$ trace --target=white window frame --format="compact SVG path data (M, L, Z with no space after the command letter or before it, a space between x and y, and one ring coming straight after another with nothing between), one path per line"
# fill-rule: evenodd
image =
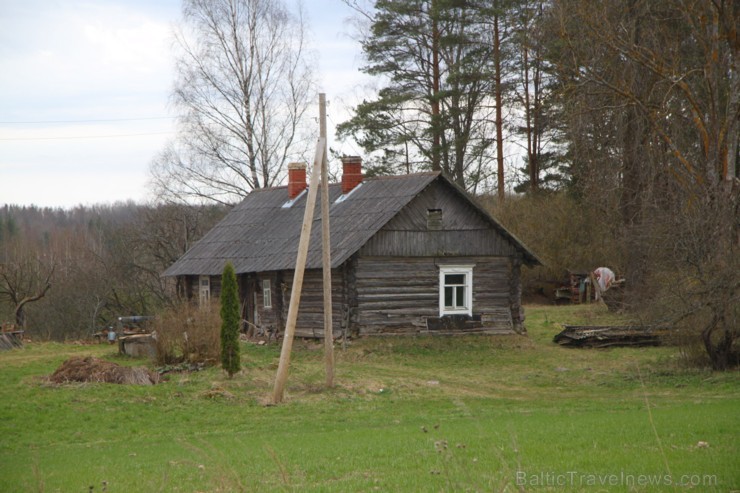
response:
M198 281L199 305L202 306L206 305L210 300L211 291L210 290L210 276L206 275L200 275Z
M443 266L439 266L439 309L440 317L447 315L465 315L472 316L473 306L473 269L474 265L447 265ZM465 282L463 286L457 285L454 287L465 289L465 306L445 307L445 288L449 286L445 282L446 275L457 275L461 274L465 276ZM456 295L452 297L456 300Z
M263 293L263 307L267 309L268 308L272 308L272 302L271 282L269 279L265 279L262 281Z

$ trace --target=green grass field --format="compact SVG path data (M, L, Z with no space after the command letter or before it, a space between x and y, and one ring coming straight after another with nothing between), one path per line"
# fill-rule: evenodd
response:
M337 388L324 390L322 348L316 342L295 344L285 405L267 407L279 355L279 346L242 346L243 371L230 381L218 368L187 374L171 374L167 382L151 387L92 384L50 385L45 378L72 355L93 355L133 366L144 362L117 356L111 347L29 343L24 349L0 353L0 492L88 492L90 487L111 492L355 491L698 491L728 492L740 489L740 382L737 372L719 373L684 368L674 347L591 350L561 348L550 342L562 323L598 323L610 317L601 306L577 307L527 307L529 337L377 338L354 341L346 351L337 350Z

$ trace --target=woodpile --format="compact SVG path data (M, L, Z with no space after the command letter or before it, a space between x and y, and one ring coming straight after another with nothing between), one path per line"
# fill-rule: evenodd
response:
M108 383L140 385L152 385L158 383L160 379L159 374L144 367L125 367L93 357L74 357L64 362L50 377L51 382L58 384L73 382Z
M580 326L564 325L564 329L554 337L553 341L560 345L572 347L590 347L595 348L627 346L660 346L670 330L663 327L641 326L632 325L626 326Z
M16 348L19 348L23 346L23 337L24 331L4 331L0 333L0 350L8 350Z

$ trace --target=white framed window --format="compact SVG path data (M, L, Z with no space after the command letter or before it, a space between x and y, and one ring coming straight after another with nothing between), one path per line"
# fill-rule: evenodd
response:
M210 299L210 277L206 275L200 275L199 278L199 302L201 306L202 306L208 303Z
M473 265L452 265L448 266L440 266L439 287L439 294L440 316L449 315L467 315L472 316L472 309Z
M271 282L268 278L262 281L263 293L263 302L264 308L272 308L271 293Z

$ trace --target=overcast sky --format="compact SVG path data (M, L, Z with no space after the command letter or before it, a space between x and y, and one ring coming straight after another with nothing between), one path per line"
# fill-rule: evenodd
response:
M0 0L0 203L62 207L129 200L143 202L150 198L147 186L149 164L155 155L174 134L174 112L168 104L173 81L171 44L173 28L180 18L181 0ZM330 127L346 118L348 108L362 92L364 77L358 70L362 63L358 44L350 38L352 30L347 21L352 12L339 0L303 0L318 60L318 75L321 91L327 94ZM358 149L341 147L329 133L330 145L347 154L356 154Z

